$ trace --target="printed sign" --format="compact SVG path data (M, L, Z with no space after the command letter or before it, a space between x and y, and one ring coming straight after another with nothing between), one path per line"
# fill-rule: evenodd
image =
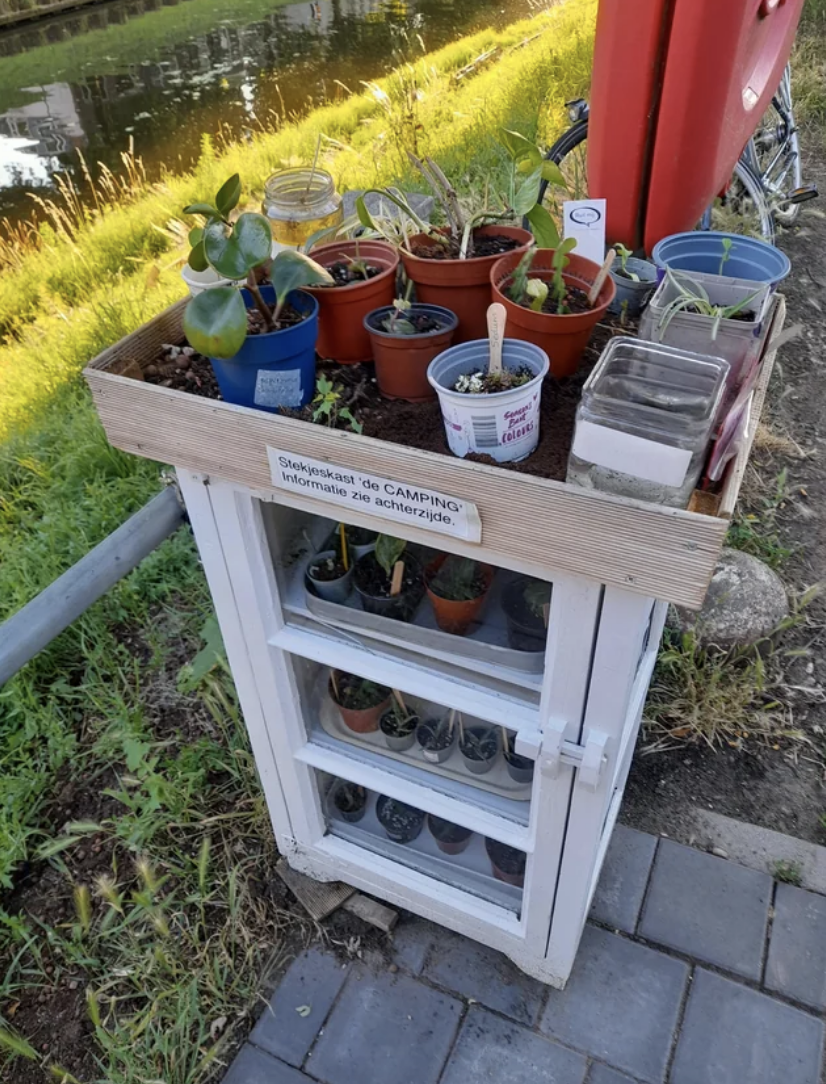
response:
M354 471L331 463L267 447L273 486L342 507L354 509L368 514L474 542L481 542L481 521L475 504L417 486L393 481L380 476Z
M257 374L254 396L254 405L268 407L286 407L290 408L299 407L302 399L301 376L301 370L279 370L271 371L261 369Z
M606 212L606 201L602 199L565 201L563 205L563 234L565 238L576 238L577 244L573 252L601 266L605 258Z
M587 421L577 421L572 450L573 455L586 462L651 482L675 488L683 484L692 456L691 450L677 448Z

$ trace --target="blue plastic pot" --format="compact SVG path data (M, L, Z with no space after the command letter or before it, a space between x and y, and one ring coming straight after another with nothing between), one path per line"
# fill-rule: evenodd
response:
M210 358L224 400L229 403L274 412L282 408L299 409L311 400L315 388L316 342L318 335L318 301L308 293L297 289L289 294L288 303L307 317L293 327L264 334L248 335L240 351L229 360ZM276 302L273 286L260 287L263 299L271 306ZM247 309L253 307L253 297L243 288L242 294Z
M671 235L663 239L653 248L652 259L660 270L660 279L663 275L666 265L675 270L702 272L770 284L774 287L788 275L791 269L790 261L783 252L764 241L747 236L716 231L694 231ZM721 241L727 238L733 242L721 273L721 260L724 253Z

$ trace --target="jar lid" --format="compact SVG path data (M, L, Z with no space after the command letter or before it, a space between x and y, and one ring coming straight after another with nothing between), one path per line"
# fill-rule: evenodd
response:
M615 337L607 346L584 386L581 407L592 420L672 443L709 434L718 411L730 366L723 358L702 355L660 344L629 337Z

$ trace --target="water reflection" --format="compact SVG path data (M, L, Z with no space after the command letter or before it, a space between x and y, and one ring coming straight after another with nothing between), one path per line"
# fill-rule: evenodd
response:
M163 166L189 166L199 153L202 132L214 132L226 124L235 134L342 93L341 85L358 90L361 80L376 78L400 61L400 51L420 52L419 36L429 50L479 26L503 24L528 13L532 0L316 0L285 5L282 0L120 0L0 38L0 213L15 217L32 209L26 193L51 185L54 171L67 170L80 184L77 148L90 160L116 167L131 134L152 176Z

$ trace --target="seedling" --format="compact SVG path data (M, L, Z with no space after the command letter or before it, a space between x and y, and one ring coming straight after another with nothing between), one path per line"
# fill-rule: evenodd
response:
M576 238L567 238L559 242L552 255L553 276L550 285L542 279L530 278L529 274L537 249L533 248L529 249L522 258L513 273L507 292L509 297L517 304L525 304L529 298L528 307L537 312L542 311L549 293L554 300L557 314L565 314L568 308L566 304L567 287L563 274L564 269L569 263L568 255L576 246Z
M382 329L391 334L406 335L413 335L417 333L417 329L411 321L404 318L404 314L412 308L410 298L412 292L413 282L409 280L403 298L393 299L393 312L382 321Z
M258 284L258 274L271 259L272 239L270 224L264 216L255 212L244 212L232 223L228 217L237 205L241 194L240 178L236 173L218 190L213 203L197 202L184 208L184 213L202 216L205 224L190 231L189 265L198 272L212 267L221 277L231 280L233 285L208 289L191 299L185 311L183 325L187 340L194 349L205 356L226 359L234 357L244 344L247 334L247 310L239 288L244 285L248 290L268 332L276 331L283 307L291 291L307 285L332 284L333 280L326 270L303 254L289 250L280 251L271 264L270 278L277 300L273 309L263 300Z
M318 424L323 424L331 428L338 428L339 421L346 422L351 431L360 434L363 429L362 424L356 420L348 406L341 404L341 392L335 383L324 375L318 377L316 384L316 394L312 401L313 412L312 421Z
M620 259L620 273L624 276L635 282L639 282L641 278L635 273L628 270L627 263L628 259L632 256L632 251L620 242L618 242L613 246Z
M714 322L711 337L712 341L716 340L721 321L732 318L745 310L763 290L762 286L736 303L728 306L717 305L712 303L705 288L687 275L681 273L679 278L670 267L666 267L666 279L678 292L678 296L665 307L658 326L661 337L678 313L687 311L713 318Z
M341 671L332 671L331 680L336 701L341 706L350 710L365 710L375 706L385 700L389 693L389 689L367 679Z
M455 555L450 555L444 561L430 583L431 590L440 597L452 601L471 601L479 597L481 592L479 588L480 567L476 561Z
M388 577L391 581L390 593L391 597L397 596L401 591L404 572L404 563L401 558L406 546L406 541L386 535L380 534L377 539L375 551L375 558Z
M718 271L718 275L723 275L725 265L729 259L733 245L732 239L728 238L721 238L722 254Z

